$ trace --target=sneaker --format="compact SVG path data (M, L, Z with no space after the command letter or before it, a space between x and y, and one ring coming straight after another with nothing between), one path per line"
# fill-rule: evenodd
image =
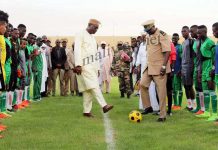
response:
M204 113L200 115L196 115L196 117L202 118L206 118L210 117L210 113L206 111Z
M5 128L0 127L0 131L5 131L7 129Z
M18 109L24 109L26 107L22 106L22 104L19 104L18 107Z
M174 111L178 110L181 110L181 106L174 106L173 105L172 110L176 110Z
M2 112L3 114L10 118L11 117L13 116L5 112Z
M216 113L213 113L211 117L209 117L207 121L214 121L218 119L218 117Z
M193 110L192 106L191 108L187 107L185 108L189 111L192 111Z
M204 113L204 111L200 110L194 114L196 115L200 115Z
M7 127L7 126L0 124L0 128L2 128L6 129Z
M0 119L4 119L9 117L5 115L6 114L0 113Z
M149 113L153 113L153 108L151 107L149 107L145 109L144 110L141 114L143 114L144 115Z

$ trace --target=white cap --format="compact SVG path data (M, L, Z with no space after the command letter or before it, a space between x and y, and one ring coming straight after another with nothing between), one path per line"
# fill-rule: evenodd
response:
M104 44L106 45L106 42L105 41L101 41L101 45Z

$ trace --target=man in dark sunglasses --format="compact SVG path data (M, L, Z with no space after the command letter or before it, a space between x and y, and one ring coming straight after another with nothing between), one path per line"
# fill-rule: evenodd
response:
M170 41L170 40L166 33L162 31L155 27L154 22L154 20L149 20L145 22L141 25L144 27L144 32L145 30L148 34L147 41L147 64L145 68L145 70L141 70L144 72L142 76L141 83L141 94L143 105L145 109L142 113L142 114L146 114L154 112L153 111L149 97L149 87L152 80L154 81L156 86L159 99L160 113L160 115L157 121L160 122L164 122L166 119L166 84L167 78L166 74L170 72L170 67L169 58L171 50Z
M64 71L65 73L64 69L64 65L66 61L67 57L66 58L66 53L64 48L60 46L61 41L58 39L56 41L55 40L56 46L52 48L51 56L52 66L53 75L52 78L53 83L52 92L52 96L55 96L56 92L55 94L56 88L56 82L57 76L59 76L60 82L60 92L61 96L64 96Z

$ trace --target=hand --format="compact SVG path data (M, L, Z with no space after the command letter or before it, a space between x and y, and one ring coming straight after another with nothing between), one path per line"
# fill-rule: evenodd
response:
M164 76L166 72L166 69L163 69L161 66L160 75L163 76Z
M136 66L133 71L134 74L138 74L138 68Z
M81 75L82 70L81 66L77 66L74 68L75 72L76 73L78 74L76 75Z
M208 81L207 84L208 82L208 86L209 90L214 90L215 88L215 83L212 81Z

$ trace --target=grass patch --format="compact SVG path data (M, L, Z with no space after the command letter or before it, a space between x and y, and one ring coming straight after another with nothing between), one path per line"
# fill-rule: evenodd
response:
M68 150L103 150L107 148L104 130L103 120L100 106L94 100L93 109L94 119L84 118L82 115L82 98L80 97L73 96L63 97L58 96L54 97L45 98L40 102L31 103L31 106L14 114L12 118L6 119L2 121L9 129L1 134L5 136L0 141L0 149L5 150L15 149L18 150L41 150L50 149L57 150L61 149ZM112 90L111 94L104 94L107 102L116 106L109 114L115 134L116 149L121 150L127 149L134 150L144 149L155 150L218 150L218 127L213 124L213 122L208 122L204 119L197 118L192 114L185 110L174 112L172 117L168 117L166 123L160 123L156 122L157 116L151 115L143 116L143 119L141 123L132 123L128 121L128 116L129 112L135 109L138 109L138 97L120 99L117 78L113 78L112 85Z

